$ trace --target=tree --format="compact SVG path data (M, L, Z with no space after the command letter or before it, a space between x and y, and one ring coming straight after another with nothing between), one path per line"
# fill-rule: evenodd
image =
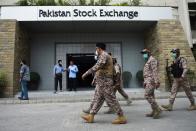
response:
M20 0L15 4L22 6L31 6L35 5L40 6L53 6L57 5L64 6L72 6L76 5L85 6L87 5L92 6L105 6L110 5L112 4L110 4L112 0L89 0L91 1L87 0ZM125 2L113 4L112 5L117 6L129 6L129 5L133 6L137 6L141 4L141 0L129 0L129 2ZM88 1L90 2L87 2Z
M90 3L87 5L91 6L94 6L95 4L95 0L90 0Z
M130 5L133 6L137 6L141 5L141 0L130 0Z
M16 2L16 5L24 6L28 6L28 1L26 0L18 0L20 1Z
M64 6L71 6L71 3L67 0L58 0L58 1L57 5Z
M85 0L78 0L79 4L79 5L83 6L87 5L87 1Z
M52 6L53 4L53 6L57 5L55 1L56 0L37 0L36 3L37 6Z
M36 0L27 0L28 4L28 5L32 6L36 5Z
M113 0L97 0L99 1L95 3L95 5L106 6L104 5L109 5L109 3Z
M121 2L123 3L112 4L112 6L129 6L129 3L127 2Z

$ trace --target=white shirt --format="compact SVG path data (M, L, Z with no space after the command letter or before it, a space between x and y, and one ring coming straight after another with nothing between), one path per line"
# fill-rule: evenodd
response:
M78 71L78 69L76 65L70 65L68 68L69 74L69 78L76 78L76 75Z

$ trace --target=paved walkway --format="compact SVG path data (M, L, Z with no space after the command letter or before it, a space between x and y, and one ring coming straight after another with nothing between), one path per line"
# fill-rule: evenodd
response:
M0 98L0 104L23 104L42 103L56 103L75 102L89 102L93 96L94 92L93 90L89 91L85 91L69 92L70 91L59 92L56 94L53 93L53 91L39 91L29 92L29 99L31 100L24 101L18 100L17 97L19 96L19 92L14 98ZM133 100L137 100L144 99L144 89L124 89ZM168 98L168 97L170 93L168 92L161 92L157 90L156 89L155 95L156 93L156 98L162 99L164 98ZM187 97L186 96L184 92L183 92L179 92L177 96L179 98ZM117 98L121 101L123 101L124 100L120 94L118 92L117 94ZM196 96L196 92L193 92L193 95Z
M196 131L196 111L187 111L186 109L189 105L188 99L182 98L178 98L175 102L174 111L170 112L164 111L162 114L160 119L154 120L155 119L145 117L144 113L150 112L150 107L146 100L142 100L134 101L131 106L125 106L125 101L119 101L123 109L128 120L128 123L124 125L115 125L111 124L111 121L116 118L116 115L108 114L107 115L102 112L106 111L109 107L102 107L98 114L95 117L95 123L91 124L85 123L80 117L83 108L87 108L89 106L89 102L65 103L56 103L34 104L0 104L0 131ZM160 99L156 101L160 104L164 104L168 103L168 99Z

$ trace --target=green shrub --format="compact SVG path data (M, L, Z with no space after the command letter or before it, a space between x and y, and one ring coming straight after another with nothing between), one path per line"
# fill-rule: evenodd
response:
M30 81L29 90L37 90L39 86L40 80L40 75L36 72L31 72L30 75Z
M129 1L127 0L127 3L125 0L124 2L111 4L111 1L113 0L18 0L18 2L16 2L17 5L22 6L36 6L34 5L39 6L55 6L59 5L64 6L73 6L77 5L82 6L88 6L86 5L93 6L105 6L109 5L118 6L136 6L141 5L141 0L129 0Z
M3 95L4 91L5 87L6 89L7 81L5 72L1 71L0 72L0 97L4 97L4 93Z
M24 6L28 6L29 5L27 0L18 0L20 1L16 2L16 5Z
M196 79L196 76L194 71L190 70L188 70L187 75L188 80L190 84L191 90L195 91L196 89L196 81L195 83Z
M136 78L139 85L142 86L143 84L144 79L143 76L143 72L144 71L140 70L136 73Z
M6 78L6 74L4 72L0 71L0 88L2 88L6 87L7 82Z
M39 83L40 79L40 75L36 72L31 72L30 75L30 81L37 83Z
M130 0L130 5L133 6L137 6L141 5L141 0Z
M126 88L129 87L130 82L132 78L132 76L131 72L127 71L124 71L122 75L123 84L123 88L124 87Z

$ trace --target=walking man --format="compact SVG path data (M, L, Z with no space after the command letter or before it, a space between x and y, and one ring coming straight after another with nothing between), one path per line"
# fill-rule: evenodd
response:
M146 117L153 117L154 119L158 119L160 115L161 111L161 110L158 105L156 101L155 102L155 97L154 90L158 88L160 85L158 75L158 63L156 59L152 56L150 51L147 49L143 49L141 52L145 61L145 63L143 71L144 83L145 93L145 97L147 101L148 101L151 106L152 110L152 112L148 114L146 114Z
M53 70L55 79L55 89L54 93L57 93L58 87L58 82L60 87L60 92L62 92L62 73L65 72L65 71L62 65L62 60L58 60L58 64L55 65Z
M123 89L121 83L121 68L119 64L117 62L116 58L111 58L113 59L114 71L113 82L114 80L113 90L114 88L114 93L115 95L117 91L126 99L127 103L127 105L129 105L133 102L132 101ZM94 97L93 100L92 100L89 108L88 109L84 109L83 112L86 113L90 113L90 111L93 106L94 102ZM109 110L105 112L106 114L115 113L114 110L111 109L113 108L109 108ZM95 74L93 81L92 80L92 85L96 85L96 76ZM97 91L95 87L95 92ZM109 55L111 55L110 53Z
M118 115L117 119L116 119L111 123L116 124L124 124L127 122L122 110L117 100L113 90L113 64L111 56L106 52L105 51L106 46L105 45L104 43L97 43L96 46L96 51L98 55L98 60L96 64L86 72L82 75L82 79L84 79L89 75L96 72L96 88L97 90L94 97L95 97L95 102L93 105L92 109L90 110L90 114L83 115L82 117L85 121L89 123L93 123L95 114L97 113L105 101Z
M114 93L116 94L117 91L124 97L127 102L127 105L129 105L133 102L132 101L124 90L122 86L122 77L121 68L119 64L117 62L116 58L113 58L114 72L114 77L113 75L114 83ZM113 113L115 112L111 109L113 108L109 108L109 110L105 113Z
M24 60L22 60L20 64L21 64L20 73L20 80L21 92L21 96L17 98L19 99L22 100L29 100L28 95L28 91L27 84L29 80L30 82L30 73L29 68L26 64L26 61Z
M162 105L163 108L169 111L172 111L173 109L173 105L179 88L182 86L191 104L188 110L196 110L196 107L194 98L192 94L188 80L186 76L186 74L188 70L187 60L183 57L180 57L180 49L176 49L178 48L171 50L173 60L173 64L169 67L171 67L171 73L172 73L174 78L172 86L171 93L169 100L169 104L167 105Z

